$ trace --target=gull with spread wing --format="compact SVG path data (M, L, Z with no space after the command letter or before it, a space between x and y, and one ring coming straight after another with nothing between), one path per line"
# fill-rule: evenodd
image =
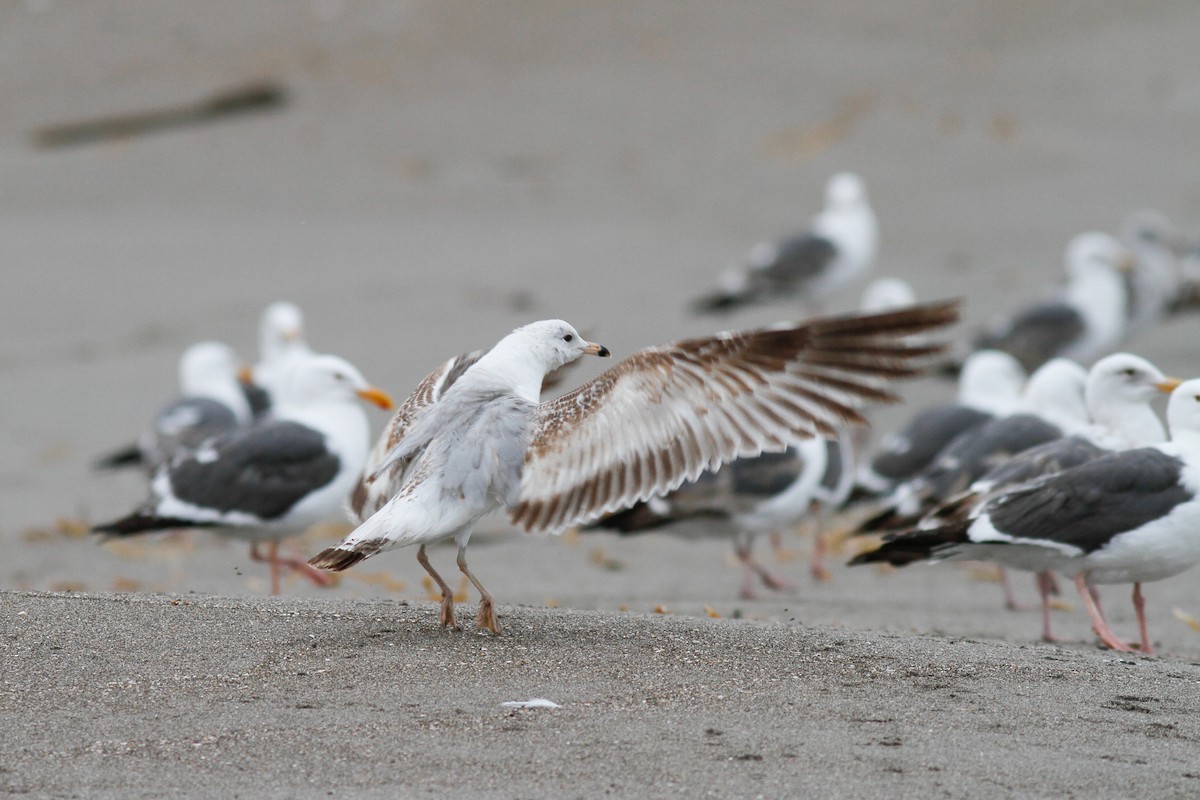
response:
M491 595L469 569L464 553L477 520L503 506L514 523L528 531L557 532L669 491L732 459L783 450L796 435L834 435L844 424L864 422L859 410L869 402L896 401L890 381L919 374L922 359L942 349L906 338L956 321L958 303L944 302L891 312L816 319L797 325L686 340L639 351L584 385L549 402L539 402L545 374L584 355L608 356L608 349L583 339L573 327L560 320L544 320L518 328L463 370L454 359L426 378L393 419L379 462L370 461L351 497L362 523L340 543L314 556L310 565L340 571L380 552L407 545L419 545L417 559L442 590L441 625L454 628L453 593L425 556L426 544L453 537L458 546L457 565L481 594L477 627L499 632Z

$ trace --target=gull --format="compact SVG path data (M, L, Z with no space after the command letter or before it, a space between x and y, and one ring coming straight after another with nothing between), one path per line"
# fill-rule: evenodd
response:
M1014 413L1020 405L1020 394L1027 377L1019 362L1009 354L994 350L978 350L967 357L959 374L956 402L928 407L914 415L902 430L884 436L870 461L859 468L857 478L860 489L867 495L878 495L890 491L928 466L943 448L958 436L997 417Z
M93 527L94 532L122 536L157 530L212 526L221 535L251 541L251 558L270 562L273 594L278 594L280 566L290 566L311 577L328 578L307 568L303 562L278 558L278 540L317 523L340 518L345 498L363 466L369 448L369 422L357 400L366 400L384 408L391 408L391 399L383 392L369 385L356 368L338 356L310 356L291 365L280 381L283 398L268 418L213 438L159 466L153 475L150 498L132 513L112 522ZM268 544L268 555L259 554L260 541Z
M952 520L964 518L995 493L1036 478L1079 465L1107 453L1160 444L1167 439L1167 432L1149 403L1162 393L1170 393L1181 381L1166 376L1155 365L1133 354L1119 353L1101 359L1088 371L1085 388L1085 401L1090 423L1080 431L1025 450L1000 463L973 483L968 490L950 499L924 516L916 527L921 531L937 528ZM930 557L932 550L919 542L929 542L919 536L890 535L876 557L864 560L888 560L896 566ZM1036 583L1041 599L1044 641L1054 641L1050 621L1050 596L1058 591L1051 572L1038 570ZM1002 548L992 552L977 547L976 552L982 559L1023 569L1023 562L1009 563L1010 550ZM1005 585L1008 608L1017 607Z
M945 500L966 488L990 468L1027 449L1078 431L1088 423L1085 396L1086 371L1069 359L1056 358L1045 363L1031 376L1022 391L1022 403L1019 411L966 430L944 447L930 463L913 477L897 486L885 501L881 510L860 524L856 533L876 532L912 525L923 515Z
M737 459L684 484L664 497L654 497L597 520L591 528L615 530L623 534L642 533L667 527L677 529L682 522L694 523L687 531L732 536L734 552L745 573L738 596L747 599L756 599L755 580L772 590L793 590L793 584L764 565L753 554L754 542L761 534L773 534L790 527L822 503L833 502L838 489L843 455L842 438L817 437L796 438L784 452L765 452L756 457Z
M277 399L276 394L284 387L285 377L293 365L315 354L305 340L302 310L295 304L287 301L276 301L267 306L259 321L259 361L252 367L242 370L241 379L251 399L251 403L256 416L268 410Z
M1099 640L1114 650L1131 651L1131 647L1115 635L1103 614L1095 586L1110 583L1132 583L1142 653L1152 653L1140 584L1173 576L1200 562L1200 379L1182 382L1171 394L1166 415L1172 440L1161 444L1107 454L1068 469L995 492L963 518L909 536L926 538L930 556L936 560L1003 556L1005 563L1031 570L1058 572L1074 580ZM871 552L855 559L859 563L875 559Z
M609 350L580 336L577 330L563 320L544 320L515 329L446 386L444 369L426 379L400 410L385 435L394 441L381 460L365 467L363 482L385 482L387 501L339 544L314 556L311 566L340 571L385 550L416 543L418 561L442 590L441 625L454 628L453 593L425 556L427 543L453 538L458 546L457 566L482 596L475 626L499 633L492 597L467 566L465 551L476 521L491 511L506 507L513 522L526 530L558 532L667 492L730 460L784 448L797 435L834 434L840 425L860 422L863 404L895 399L888 381L917 374L918 361L941 348L907 343L905 337L954 322L958 304L950 302L881 314L832 317L795 325L691 339L642 350L571 392L544 403L539 402L544 375L585 355L607 356Z
M878 226L861 178L853 173L841 172L831 177L827 184L824 210L812 219L809 231L775 242L763 242L753 248L742 266L728 270L721 278L719 290L695 300L694 309L702 313L727 312L744 305L769 301L788 295L798 295L806 302L819 303L843 287L864 277L873 265L877 250Z
M1053 298L1032 304L1011 316L994 321L976 341L976 349L986 348L1002 350L1016 356L1030 373L1051 358L1059 355L1086 364L1117 349L1129 333L1128 318L1130 300L1127 276L1133 268L1133 262L1127 250L1111 235L1100 232L1089 232L1075 236L1067 245L1065 264L1068 281Z
M99 459L95 465L102 469L138 466L151 470L177 453L193 449L205 440L248 423L251 417L251 405L238 380L238 360L232 349L223 343L208 341L189 346L180 358L179 369L180 397L165 407L157 414L151 427L140 436L138 441Z

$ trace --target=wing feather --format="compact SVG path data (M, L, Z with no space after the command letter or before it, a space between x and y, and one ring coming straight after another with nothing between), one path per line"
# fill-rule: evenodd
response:
M509 508L513 521L527 530L560 530L667 492L732 459L783 450L797 437L835 434L843 425L866 423L860 411L866 404L897 401L890 382L920 374L924 358L943 351L939 346L907 338L956 321L957 302L946 302L875 314L858 314L814 320L803 324L687 340L639 351L583 386L538 407L518 500Z
M397 462L389 471L373 481L369 478L378 468L387 454L404 438L421 412L435 404L458 378L487 351L477 350L453 357L426 376L398 409L371 450L349 498L349 510L357 522L363 522L386 504L402 485L408 461Z

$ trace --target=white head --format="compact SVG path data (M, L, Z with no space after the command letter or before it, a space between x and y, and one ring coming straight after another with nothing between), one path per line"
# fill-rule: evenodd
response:
M586 341L573 326L561 320L544 320L525 325L513 331L506 339L519 344L524 352L535 359L538 366L544 369L544 374L573 361L584 355L595 355L607 358L610 354L608 349L598 344Z
M1157 367L1145 359L1129 353L1117 353L1101 359L1094 364L1088 374L1085 392L1089 408L1094 417L1102 407L1147 405L1161 393L1171 392L1179 384L1178 380L1169 378Z
M1010 413L1018 403L1026 375L1020 363L1015 357L998 350L980 350L972 353L965 361L959 376L958 391L958 402L963 405L1003 414Z
M1166 440L1166 430L1150 403L1160 393L1171 391L1180 382L1167 377L1156 367L1146 360L1128 353L1118 353L1100 360L1090 369L1085 392L1089 411L1093 423L1088 436L1103 447L1118 449L1149 446Z
M859 306L860 310L866 312L881 312L912 307L916 302L916 296L914 291L908 283L901 279L893 277L883 277L873 281L864 289Z
M181 357L179 365L179 380L183 396L209 396L213 386L231 386L236 383L239 366L239 362L232 348L220 342L207 341L194 344L187 348Z
M1183 382L1172 392L1167 409L1167 418L1171 433L1172 440L1194 446L1200 445L1200 379L1192 379Z
M1128 272L1134 267L1129 253L1115 237L1103 232L1085 232L1077 235L1071 239L1066 250L1065 265L1068 275L1073 278L1093 274L1098 271L1107 272Z
M1087 424L1089 417L1085 401L1085 385L1088 373L1081 365L1067 358L1054 358L1039 367L1029 378L1022 392L1023 403L1028 410L1041 416L1069 433L1080 430Z
M298 348L307 349L304 336L302 311L294 303L279 301L271 304L266 308L260 320L259 333L260 358L268 360L288 350Z
M368 384L358 369L344 359L330 355L314 355L291 362L282 375L277 395L274 399L277 406L292 405L305 405L356 398L364 399L386 410L392 408L392 400L386 393Z
M840 172L833 175L827 182L825 203L827 208L856 206L867 202L865 184L857 174L849 172Z

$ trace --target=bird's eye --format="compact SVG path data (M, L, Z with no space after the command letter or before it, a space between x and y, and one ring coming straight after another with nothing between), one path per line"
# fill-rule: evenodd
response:
M342 381L346 379L345 374L339 371L336 371L333 376L336 380Z
M1135 377L1137 374L1137 370L1133 368L1126 368L1122 373L1128 377Z
M569 342L573 341L574 336L571 334L567 334L562 337L565 342Z

